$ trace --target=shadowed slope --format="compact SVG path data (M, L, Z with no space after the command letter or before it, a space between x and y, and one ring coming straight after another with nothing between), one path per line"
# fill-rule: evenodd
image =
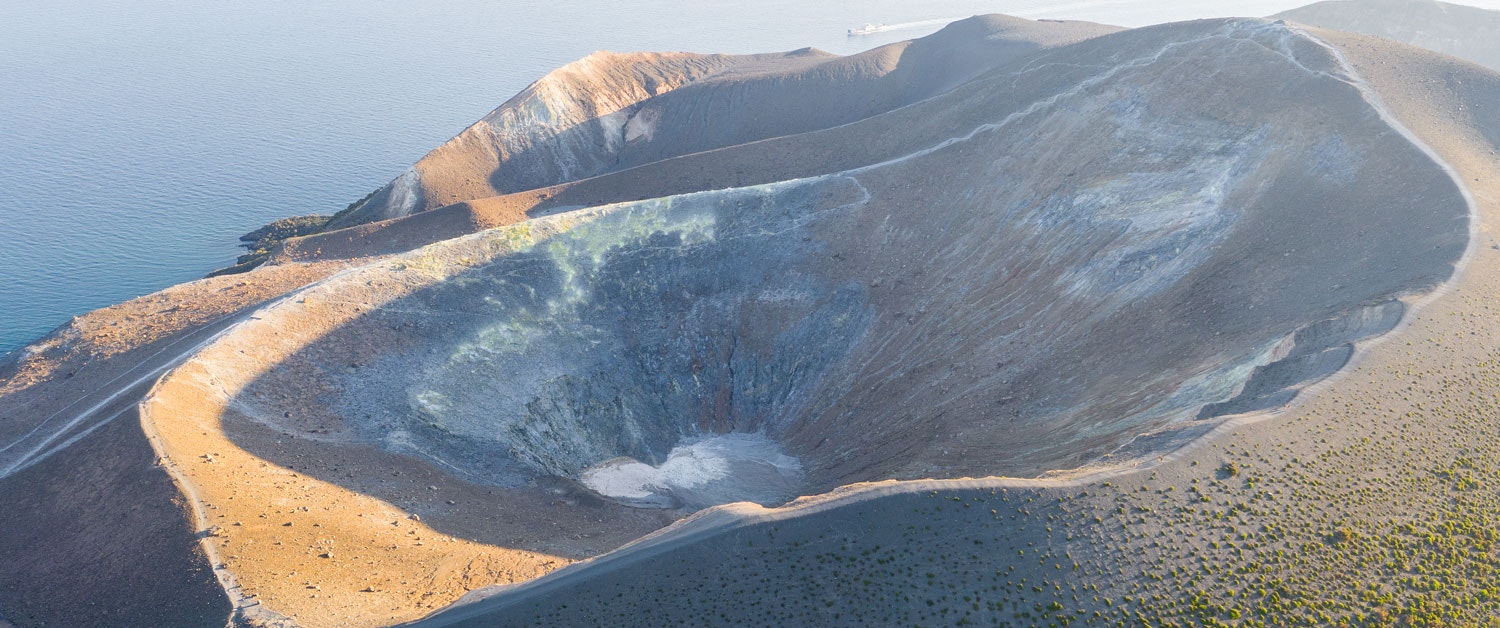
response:
M56 456L1 481L0 533L0 617L23 626L109 627L139 625L224 626L233 610L203 554L169 478L154 465L155 455L132 420L115 421Z
M168 477L136 421L135 404L164 369L227 325L242 311L331 274L339 264L288 265L239 277L200 280L82 315L26 349L0 373L0 573L0 617L21 626L223 626L233 610L198 542L205 530L185 511L190 505Z

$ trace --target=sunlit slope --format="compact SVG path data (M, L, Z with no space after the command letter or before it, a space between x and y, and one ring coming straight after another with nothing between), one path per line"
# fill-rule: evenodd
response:
M1329 0L1278 14L1274 17L1334 30L1370 35L1412 45L1464 59L1494 69L1500 68L1500 12L1430 0Z
M960 21L931 36L842 58L815 49L768 55L622 54L601 52L552 72L433 152L334 225L344 226L397 217L454 203L559 184L685 154L848 123L939 94L989 68L1042 48L1070 43L1118 29L1081 22L1036 22L1003 16L983 16Z

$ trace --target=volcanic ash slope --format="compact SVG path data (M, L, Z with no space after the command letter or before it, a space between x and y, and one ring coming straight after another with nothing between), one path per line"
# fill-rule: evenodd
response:
M769 504L859 481L1037 474L1147 454L1206 432L1229 414L1280 407L1305 386L1346 364L1354 342L1391 330L1412 298L1449 278L1468 241L1468 204L1444 168L1390 125L1330 48L1284 25L1260 20L1213 20L1134 30L1016 56L941 94L819 137L907 138L905 149L832 174L586 208L459 238L342 273L264 309L165 379L142 408L155 443L195 499L229 522L211 542L242 591L305 623L349 623L335 608L371 623L399 619L453 597L424 595L428 586L523 580L568 561L600 553L663 525L675 513L635 506L699 507L747 497ZM593 483L600 469L664 468L696 446L690 477L631 486L615 495ZM292 572L322 583L318 600L287 584ZM844 156L867 154L860 140L831 146Z

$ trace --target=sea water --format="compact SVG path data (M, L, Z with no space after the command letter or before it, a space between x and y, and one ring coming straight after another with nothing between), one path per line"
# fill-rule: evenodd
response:
M234 262L238 236L282 216L335 212L379 186L548 71L599 49L745 53L793 50L807 45L843 54L935 32L944 20L997 12L1036 18L1085 19L1128 26L1212 15L1263 15L1304 4L1299 0L1076 0L854 0L676 0L544 2L453 0L436 3L357 2L350 0L207 2L199 0L63 0L41 3L3 2L0 23L0 356L81 313L194 279ZM889 26L870 36L848 36L847 29L869 23Z

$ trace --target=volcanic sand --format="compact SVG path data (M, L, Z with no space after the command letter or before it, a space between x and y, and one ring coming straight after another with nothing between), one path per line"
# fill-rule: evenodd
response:
M247 276L214 278L186 284L80 316L22 352L0 370L5 382L0 398L0 434L17 445L0 457L0 469L23 461L19 455L34 447L40 454L25 461L29 466L0 479L0 494L6 495L6 507L0 510L0 609L10 621L41 625L100 626L222 623L233 611L199 546L196 526L186 518L186 505L139 430L132 398L123 397L93 413L78 414L124 381L130 381L192 346L186 340L205 328L345 267L344 262L288 265ZM76 441L50 456L44 450ZM80 420L69 430L62 426L76 416Z
M670 523L672 512L632 509L598 499L567 486L541 487L499 503L492 488L465 482L422 462L369 447L329 447L303 433L280 432L236 407L234 400L243 385L254 381L308 337L317 337L372 306L375 302L348 302L314 288L297 294L298 304L317 309L316 326L285 325L254 345L213 345L163 379L140 407L146 433L188 497L200 528L212 531L203 544L236 605L257 621L281 623L284 613L300 625L383 625L415 618L450 603L471 590L491 584L529 580L581 557L598 554ZM351 352L339 360L354 369L379 342L369 336L335 349ZM318 387L323 374L287 372L292 388ZM282 311L272 307L258 311L255 319L274 323ZM359 491L318 478L334 477L356 484ZM571 531L569 521L588 521L587 530ZM275 452L272 461L246 451ZM538 538L555 539L550 546L538 547ZM298 421L318 421L314 414Z

